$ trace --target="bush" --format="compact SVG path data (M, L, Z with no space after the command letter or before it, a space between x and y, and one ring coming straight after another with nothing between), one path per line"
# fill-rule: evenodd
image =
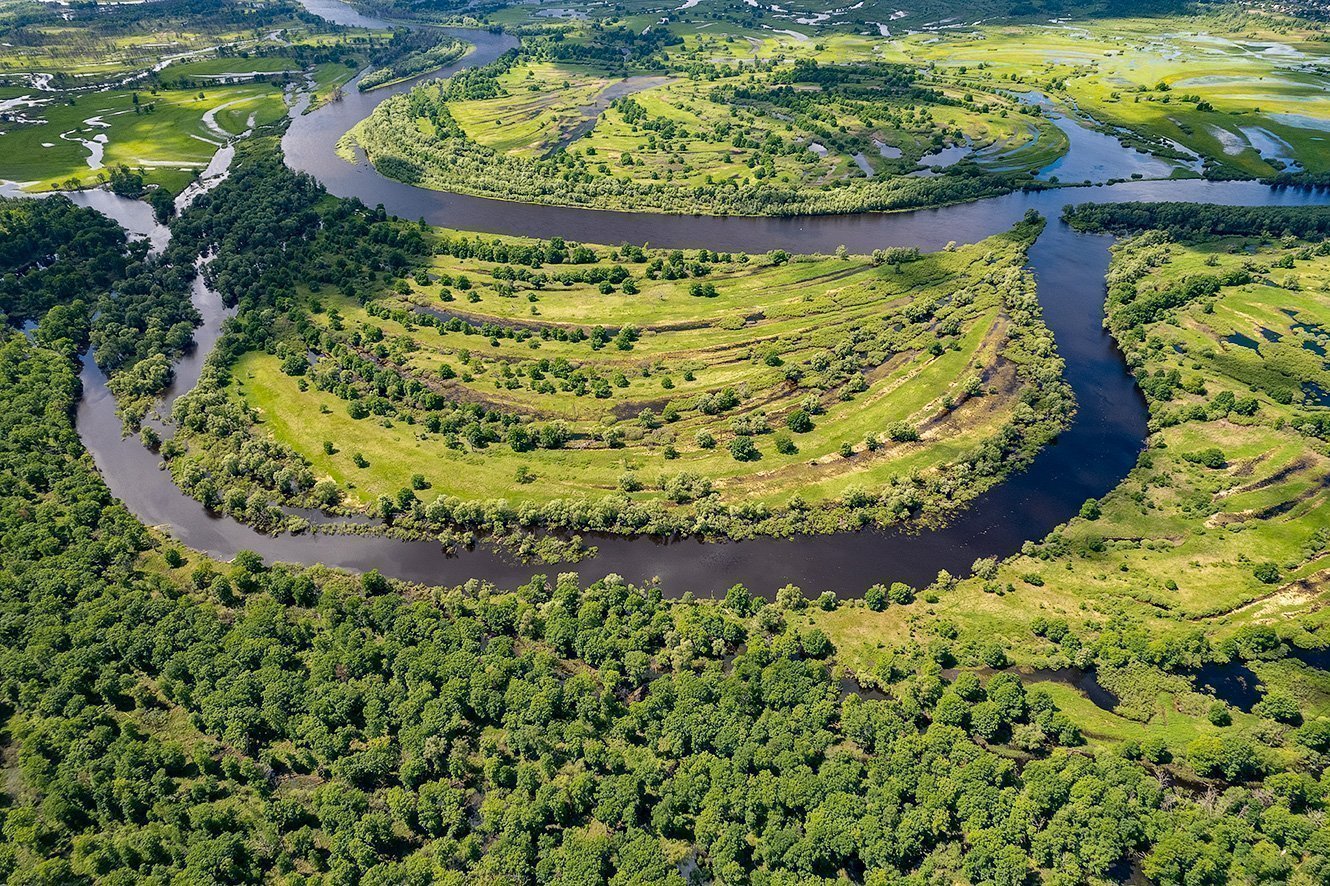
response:
M1278 567L1275 563L1267 561L1257 565L1253 571L1254 576L1261 582L1267 584L1273 584L1278 582L1281 577L1280 571Z
M796 409L787 416L786 423L787 427L792 431L796 433L805 433L813 430L814 424L808 412L803 409Z
M750 436L738 436L732 440L729 447L732 457L736 460L745 462L759 459L762 456Z
M1186 461L1204 466L1213 469L1221 469L1228 466L1223 451L1215 447L1211 447L1194 453L1186 453L1182 456Z
M874 584L865 592L864 599L865 604L871 611L883 611L887 605L887 590L883 584Z
M1302 722L1302 717L1295 699L1287 693L1275 690L1270 693L1253 707L1253 713L1280 722L1296 726Z
M1302 725L1296 735L1297 742L1303 746L1319 752L1325 752L1330 750L1330 720L1320 719Z
M890 439L896 442L913 442L919 440L919 433L915 427L906 422L903 421L892 424L888 429L888 435Z
M1198 774L1205 777L1221 777L1233 782L1259 772L1260 762L1254 750L1247 741L1239 737L1226 735L1221 737L1203 736L1192 741L1186 748L1187 759Z
M913 602L915 596L915 592L913 588L906 584L898 581L892 583L887 593L888 598L892 604L905 605Z

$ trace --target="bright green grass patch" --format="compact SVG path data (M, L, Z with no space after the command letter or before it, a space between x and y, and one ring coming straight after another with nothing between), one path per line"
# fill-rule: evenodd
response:
M193 90L163 90L156 94L121 90L83 95L66 102L53 102L28 112L41 123L0 124L0 178L22 182L34 190L95 184L104 179L108 167L119 165L144 169L145 178L175 191L187 184L226 139L243 133L252 117L258 126L279 119L285 112L281 89L258 83ZM84 143L102 141L100 149Z
M1082 23L1065 27L1004 26L945 35L913 36L899 43L905 55L916 62L935 62L943 74L986 89L1005 83L1014 90L1036 87L1062 97L1090 118L1114 128L1136 145L1173 157L1179 147L1217 166L1251 176L1269 176L1283 169L1323 172L1329 169L1330 92L1323 62L1330 53L1310 32L1291 27L1278 33L1215 31L1213 21L1129 19Z

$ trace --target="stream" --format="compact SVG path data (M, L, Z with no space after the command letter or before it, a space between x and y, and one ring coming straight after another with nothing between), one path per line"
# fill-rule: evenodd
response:
M897 213L783 218L713 217L614 212L514 203L426 190L382 177L362 158L352 164L335 155L336 140L385 98L426 80L487 63L517 43L508 35L446 28L476 45L475 51L447 69L364 94L350 86L342 98L303 115L298 105L282 143L289 167L315 175L332 194L382 205L394 215L461 229L607 244L648 243L656 247L751 251L831 252L842 245L857 253L899 244L935 251L951 241L972 242L1008 229L1032 208L1051 221L1028 255L1047 323L1053 332L1079 407L1072 424L1025 469L973 501L948 527L916 533L868 530L782 539L714 542L646 537L584 537L599 554L578 564L520 564L483 547L449 557L438 543L359 535L266 535L228 517L213 515L178 489L156 455L132 437L124 437L104 377L89 359L84 364L77 428L113 493L145 524L161 527L186 545L226 560L245 548L273 561L322 564L437 585L458 584L472 577L511 587L538 572L617 573L634 582L659 579L668 595L718 596L736 582L766 596L790 582L813 594L828 588L857 597L872 583L900 580L919 587L930 583L941 569L963 576L977 557L1006 557L1075 515L1085 499L1102 497L1124 479L1142 450L1147 428L1146 404L1115 345L1102 326L1110 237L1077 234L1057 219L1065 204L1084 201L1167 200L1250 205L1292 205L1327 202L1324 192L1273 190L1256 182L1134 181L1108 186L1023 192L942 208ZM218 296L199 281L192 294L204 318L193 350L180 360L168 402L195 382L225 318ZM162 248L170 233L155 223L146 205L94 190L76 197ZM338 24L387 27L334 0L302 0L306 8Z

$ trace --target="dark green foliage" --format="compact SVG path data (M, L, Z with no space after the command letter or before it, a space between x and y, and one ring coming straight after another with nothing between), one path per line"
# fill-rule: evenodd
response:
M732 439L729 446L732 457L739 461L752 461L760 458L761 454L750 436L740 435Z
M1302 239L1318 240L1330 233L1330 214L1321 206L1286 207L1276 206L1231 206L1173 202L1084 204L1066 207L1063 218L1080 231L1119 231L1164 230L1176 237L1191 235L1292 235Z
M61 195L42 199L0 198L0 309L11 321L40 320L53 306L92 302L122 276L134 258L123 231L115 222L94 211L78 207Z
M1268 834L1167 790L1141 762L1060 752L1053 744L1079 742L1077 730L1042 691L1027 692L1014 674L942 681L932 663L913 668L883 702L840 697L826 634L812 628L787 629L743 588L732 588L724 604L673 602L613 578L582 588L571 575L498 594L478 585L417 596L372 572L359 580L265 564L246 552L229 565L198 561L190 588L136 567L152 540L106 493L68 420L76 385L69 362L12 337L0 347L0 527L7 556L0 568L0 705L16 756L0 871L24 882L41 878L251 882L296 869L340 882L608 883L613 875L681 884L672 847L686 847L704 878L716 882L828 882L845 870L863 871L868 882L896 882L913 872L943 879L1027 881L1041 871L1069 880L1108 876L1123 856L1140 851L1163 882L1185 863L1249 865L1268 839L1279 839L1288 871L1317 849L1309 812L1321 810L1318 791L1250 797ZM1206 776L1242 779L1260 773L1262 760L1241 740L1221 739L1191 747L1189 757ZM1330 746L1318 721L1298 732L1308 748ZM983 748L984 742L1011 743L1028 762ZM1066 627L1046 620L1038 628L1050 638ZM909 588L881 591L900 603Z

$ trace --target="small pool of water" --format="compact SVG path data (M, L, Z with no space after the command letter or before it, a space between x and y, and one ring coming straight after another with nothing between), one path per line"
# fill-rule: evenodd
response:
M1319 407L1330 407L1330 392L1320 385L1314 382L1304 382L1301 387L1304 398L1304 405Z
M1244 662L1235 660L1228 662L1209 662L1192 672L1191 676L1198 689L1247 713L1264 697L1264 687L1259 678Z

